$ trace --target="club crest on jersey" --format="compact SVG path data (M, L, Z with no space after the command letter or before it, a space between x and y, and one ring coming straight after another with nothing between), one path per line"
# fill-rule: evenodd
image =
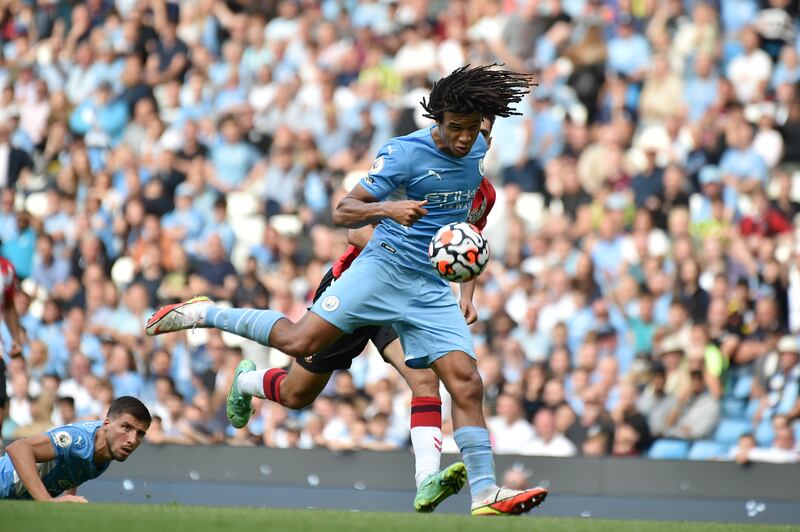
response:
M340 303L338 297L334 296L328 296L323 300L322 305L322 309L328 312L332 312L338 308Z
M54 434L54 439L57 446L62 448L66 448L71 444L72 440L71 436L68 432L62 431L63 432L58 432Z
M384 167L384 157L382 156L378 156L380 157L376 158L369 172L371 174L380 172Z
M478 169L481 176L484 176L485 174L484 158L481 158L478 165Z

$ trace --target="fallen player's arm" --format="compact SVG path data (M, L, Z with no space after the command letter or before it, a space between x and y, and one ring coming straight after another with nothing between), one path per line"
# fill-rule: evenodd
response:
M44 463L56 459L56 452L50 439L47 434L42 434L17 441L8 446L7 453L18 476L33 499L39 501L66 502L88 502L84 498L69 492L59 498L54 498L50 495L39 476L37 463Z
M411 226L428 212L424 207L427 201L406 200L402 201L379 201L360 185L357 185L337 206L333 214L333 222L337 226L355 229L378 222L384 219L389 218L404 226Z

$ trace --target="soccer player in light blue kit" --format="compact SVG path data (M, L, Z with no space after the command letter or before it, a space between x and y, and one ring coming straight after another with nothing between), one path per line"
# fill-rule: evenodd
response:
M421 103L435 125L391 140L381 149L368 174L334 210L334 223L351 229L378 222L372 239L357 259L296 324L273 310L229 309L215 306L208 298L200 297L160 309L147 321L146 334L153 335L196 327L214 327L274 347L295 358L306 358L331 344L341 335L366 325L393 324L401 339L407 367L433 369L452 397L452 417L456 440L466 465L474 515L521 514L541 504L548 492L542 488L518 491L497 487L490 441L482 410L483 387L476 365L471 334L449 285L432 269L427 256L428 243L439 228L449 223L465 221L484 172L483 159L488 146L479 134L482 116L506 117L516 113L509 105L519 102L530 89L532 77L491 67L461 68L435 83L428 100ZM277 385L250 361L241 362L228 397L227 412L233 426L244 427L251 413L251 396L266 397L265 390ZM471 295L474 285L461 286Z
M0 457L0 499L31 499L39 501L86 503L86 499L76 494L78 485L99 476L107 470L112 460L125 461L140 445L151 422L151 416L144 404L134 397L124 396L112 401L106 419L102 421L86 421L55 428L44 434L16 441L8 446L6 455Z

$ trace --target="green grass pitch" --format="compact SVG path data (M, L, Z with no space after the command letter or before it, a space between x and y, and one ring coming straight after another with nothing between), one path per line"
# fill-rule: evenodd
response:
M572 532L576 531L599 532L709 532L724 531L781 532L797 531L799 527L710 523L623 521L534 517L526 518L457 516L444 514L423 515L399 513L377 513L341 511L203 507L197 506L97 504L76 505L9 501L0 501L0 529L4 532L118 532L141 531L151 532L272 531L300 531L304 532L329 531L355 532L414 531L456 532L523 531Z

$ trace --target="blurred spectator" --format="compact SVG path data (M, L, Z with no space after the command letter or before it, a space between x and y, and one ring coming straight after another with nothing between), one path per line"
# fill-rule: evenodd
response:
M523 454L551 456L574 456L577 452L575 446L562 434L556 432L555 417L553 411L548 408L543 408L536 412L533 423L536 436L525 446Z
M666 420L665 436L693 440L702 439L710 435L718 423L720 415L720 406L717 399L712 396L706 387L702 371L693 371L690 376L690 384L688 392L677 396L677 404Z
M524 412L520 403L519 399L509 394L501 394L497 399L496 408L497 416L488 419L487 423L493 442L493 450L500 454L520 454L529 448L535 434L534 430L523 416Z

